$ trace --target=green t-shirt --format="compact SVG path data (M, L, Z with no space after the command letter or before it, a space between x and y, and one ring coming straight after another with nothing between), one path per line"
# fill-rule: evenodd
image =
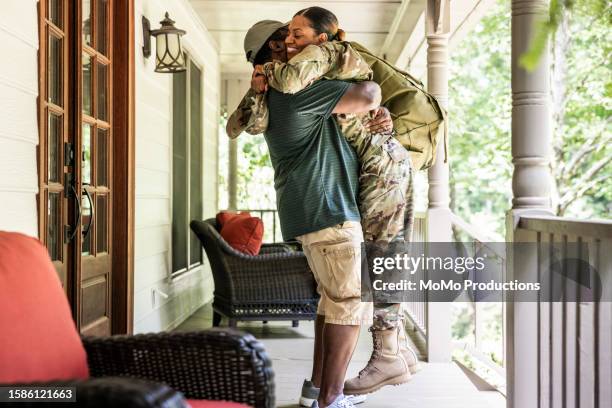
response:
M289 240L303 234L314 232L347 221L360 221L357 202L358 188L358 160L355 152L343 136L335 120L331 115L335 106L351 84L346 82L329 80L320 80L296 94L284 94L272 89L268 92L269 122L265 135L275 173L275 185L278 210L283 238Z

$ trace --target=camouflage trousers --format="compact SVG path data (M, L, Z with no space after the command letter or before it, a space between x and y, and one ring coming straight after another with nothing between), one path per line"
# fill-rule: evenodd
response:
M386 330L392 328L399 327L403 317L401 303L374 303L373 322L371 329L374 330Z
M413 178L412 169L408 160L406 166L400 166L395 162L396 170L387 172L392 177L381 177L371 173L362 172L360 176L360 208L362 216L361 220L366 248L371 241L375 245L392 241L411 241L414 218L413 207ZM387 303L375 302L374 306L372 330L383 330L398 327L403 317L401 303ZM372 186L379 186L373 189Z

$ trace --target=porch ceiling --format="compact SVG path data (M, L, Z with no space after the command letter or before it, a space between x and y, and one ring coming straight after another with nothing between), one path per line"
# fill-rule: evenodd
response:
M221 69L223 74L249 74L253 70L245 60L243 50L243 39L248 28L258 21L264 19L274 19L287 22L300 9L315 5L327 8L336 14L340 22L340 27L346 31L350 40L358 41L368 48L377 53L385 52L390 60L396 60L414 28L419 17L425 9L425 0L328 0L308 1L287 0L283 1L265 0L259 1L237 0L190 0L191 4L218 43L221 55Z
M258 21L264 19L274 19L286 22L300 9L315 5L327 8L336 14L340 22L340 27L346 31L349 39L359 42L374 52L400 67L409 69L414 76L424 77L426 69L426 46L424 14L427 0L325 0L311 1L289 0L280 1L272 0L190 0L191 4L219 45L222 74L226 77L241 77L250 75L252 68L245 60L243 50L243 40L248 28ZM449 42L449 48L451 51L482 17L496 0L452 0L451 5L451 26Z

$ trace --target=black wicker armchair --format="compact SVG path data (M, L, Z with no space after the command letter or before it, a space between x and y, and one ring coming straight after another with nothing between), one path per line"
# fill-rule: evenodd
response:
M27 387L71 387L77 402L54 403L54 406L159 408L164 407L238 407L273 408L275 404L274 391L274 376L270 360L261 344L251 335L232 329L215 329L193 332L158 333L101 337L80 337L72 319L68 303L46 249L37 240L19 234L0 232L0 310L0 387L23 390ZM39 401L24 401L22 397L6 402L10 407L45 406Z
M82 337L92 378L81 380L10 384L1 384L13 388L22 388L27 386L46 387L74 387L80 407L196 407L195 400L215 400L239 402L253 407L271 408L275 406L273 373L270 361L261 343L252 336L232 329L211 329L197 332L158 333L129 336L95 337ZM23 402L15 402L16 407L26 407ZM31 406L40 406L38 401Z
M287 244L264 244L259 256L247 255L234 249L220 236L215 218L203 221L194 220L190 223L191 228L201 241L211 265L215 286L213 306L213 326L219 326L222 316L228 317L230 326L235 326L237 321L260 320L265 322L269 320L292 320L294 328L300 320L315 320L318 300L316 289L316 283L303 252Z
M253 407L274 408L274 376L270 361L262 344L251 335L234 330L217 328L203 331L191 332L156 333L131 336L95 337L83 338L89 367L92 377L110 377L125 376L143 379L167 385L183 394L185 398L192 400L222 400L240 402Z

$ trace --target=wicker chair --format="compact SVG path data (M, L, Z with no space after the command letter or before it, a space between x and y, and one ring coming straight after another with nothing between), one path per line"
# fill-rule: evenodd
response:
M274 375L269 358L262 344L251 335L231 329L217 329L192 332L153 333L132 336L88 337L82 338L86 353L91 376L95 378L106 377L128 377L144 379L158 383L165 384L178 391L188 400L222 400L238 402L254 407L271 408L275 406L274 389Z
M270 320L291 320L296 328L300 320L315 320L318 298L315 281L303 252L285 244L263 244L260 255L254 256L247 255L234 249L220 236L215 218L203 221L194 220L190 223L191 228L201 241L211 265L215 286L213 306L213 326L219 326L222 316L229 318L229 326L235 326L237 321Z
M73 322L68 303L46 249L36 240L19 234L0 231L0 351L0 387L23 388L27 386L50 387L73 387L79 403L56 404L55 406L160 408L173 407L231 407L271 408L275 406L273 373L270 360L261 344L252 335L239 332L234 329L213 329L195 332L158 333L104 337L80 337ZM27 407L45 406L37 402L15 402L6 406Z

